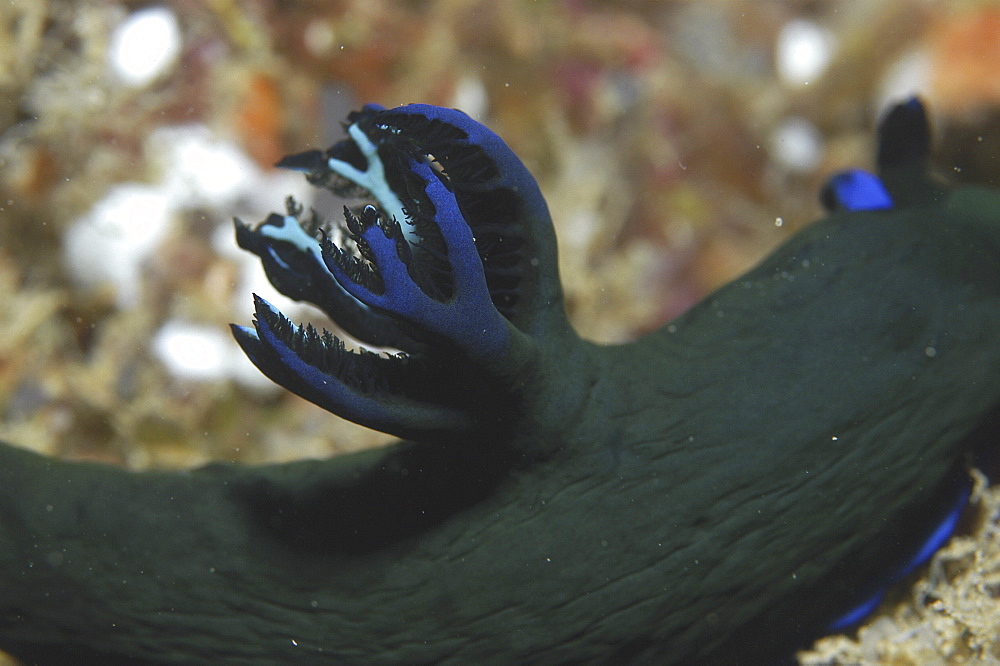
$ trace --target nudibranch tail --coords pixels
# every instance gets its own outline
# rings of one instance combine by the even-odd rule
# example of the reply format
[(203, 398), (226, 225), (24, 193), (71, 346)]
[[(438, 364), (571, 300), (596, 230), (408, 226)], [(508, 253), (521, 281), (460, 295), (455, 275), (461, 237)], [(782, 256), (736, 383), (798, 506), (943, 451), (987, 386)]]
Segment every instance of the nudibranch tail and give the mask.
[(371, 198), (360, 207), (344, 206), (344, 226), (332, 231), (289, 198), (284, 215), (272, 214), (254, 230), (237, 221), (237, 243), (260, 256), (271, 281), (287, 296), (316, 304), (362, 344), (386, 346), (406, 354), (386, 359), (365, 351), (351, 352), (332, 334), (294, 326), (264, 301), (258, 301), (255, 328), (234, 327), (234, 334), (253, 362), (272, 379), (301, 396), (341, 416), (393, 434), (416, 438), (429, 432), (467, 432), (479, 423), (496, 423), (495, 411), (517, 391), (510, 368), (523, 368), (533, 362), (533, 335), (566, 323), (555, 260), (555, 239), (547, 208), (533, 177), (498, 136), (460, 112), (418, 104), (389, 110), (370, 105), (348, 116), (347, 138), (324, 152), (313, 150), (284, 158), (278, 165), (304, 172), (309, 182), (346, 198)]

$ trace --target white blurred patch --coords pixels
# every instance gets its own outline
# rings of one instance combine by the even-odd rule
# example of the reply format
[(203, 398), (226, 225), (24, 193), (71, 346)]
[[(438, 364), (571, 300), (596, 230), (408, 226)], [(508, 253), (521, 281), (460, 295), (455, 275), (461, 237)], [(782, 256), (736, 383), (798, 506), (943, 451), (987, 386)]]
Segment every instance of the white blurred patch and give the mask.
[(792, 116), (782, 120), (772, 134), (770, 144), (770, 152), (773, 158), (786, 169), (797, 172), (805, 172), (815, 169), (819, 164), (823, 156), (824, 148), (822, 136), (812, 123), (804, 118)]
[[(286, 172), (264, 173), (233, 143), (217, 139), (202, 125), (159, 128), (152, 133), (145, 150), (159, 161), (160, 181), (152, 184), (124, 183), (114, 186), (90, 211), (73, 222), (64, 238), (64, 254), (71, 276), (80, 287), (89, 288), (111, 285), (115, 288), (117, 305), (123, 308), (136, 306), (141, 292), (142, 265), (167, 236), (177, 215), (192, 209), (216, 211), (229, 236), (216, 249), (226, 248), (228, 256), (240, 256), (259, 264), (257, 257), (236, 249), (229, 216), (239, 204), (252, 205), (255, 217), (263, 211), (275, 208), (289, 192), (308, 204), (311, 195), (309, 186), (301, 174)], [(248, 302), (250, 292), (243, 290)]]
[(895, 61), (888, 69), (881, 84), (877, 102), (877, 113), (879, 117), (883, 114), (889, 105), (897, 103), (916, 94), (922, 96), (926, 99), (930, 90), (930, 83), (932, 67), (930, 56), (925, 51), (912, 51), (905, 54)]
[(153, 354), (167, 369), (174, 376), (182, 380), (213, 381), (232, 379), (249, 388), (263, 392), (275, 392), (279, 389), (253, 365), (234, 341), (229, 333), (210, 326), (173, 319), (166, 322), (153, 337), (150, 344)]
[(471, 117), (478, 120), (483, 119), (488, 109), (489, 101), (487, 89), (480, 78), (468, 75), (459, 78), (456, 84), (453, 101), (454, 108), (461, 109)]
[(303, 33), (303, 42), (307, 50), (315, 57), (323, 57), (330, 53), (336, 45), (336, 33), (333, 28), (331, 21), (325, 18), (318, 18), (311, 21), (306, 27)]
[(158, 128), (150, 135), (147, 153), (153, 155), (163, 174), (163, 187), (171, 199), (182, 203), (186, 207), (216, 207), (226, 205), (253, 188), (253, 184), (260, 180), (262, 176), (257, 166), (233, 143), (213, 137), (209, 129), (199, 124)]
[[(141, 291), (141, 267), (167, 235), (177, 214), (195, 208), (220, 210), (231, 209), (238, 199), (257, 189), (265, 178), (256, 165), (233, 144), (213, 138), (207, 128), (199, 126), (158, 128), (151, 136), (146, 151), (157, 156), (162, 163), (160, 182), (152, 184), (125, 183), (114, 186), (90, 211), (73, 222), (64, 239), (64, 253), (72, 276), (79, 286), (91, 288), (109, 284), (115, 287), (118, 307), (127, 308), (136, 305)], [(274, 196), (279, 201), (284, 194)]]
[[(278, 209), (289, 192), (308, 207), (314, 193), (301, 173), (283, 171), (263, 173), (236, 145), (213, 136), (207, 128), (197, 125), (161, 128), (153, 132), (144, 149), (160, 178), (152, 184), (124, 183), (113, 186), (92, 209), (72, 222), (63, 239), (64, 257), (71, 277), (81, 288), (114, 287), (118, 308), (126, 309), (140, 305), (144, 264), (168, 236), (179, 215), (194, 209), (218, 219), (218, 229), (211, 242), (219, 255), (238, 260), (241, 270), (231, 319), (248, 325), (252, 316), (252, 292), (257, 292), (293, 316), (306, 312), (303, 305), (281, 296), (266, 279), (259, 258), (236, 247), (231, 215), (242, 214), (249, 223), (256, 223), (268, 210)], [(193, 380), (232, 379), (251, 389), (267, 393), (279, 390), (245, 356), (226, 329), (173, 321), (164, 325), (151, 343), (153, 353), (176, 377)]]
[(204, 325), (187, 323), (176, 320), (170, 320), (156, 333), (151, 342), (151, 348), (155, 356), (176, 376), (183, 379), (209, 380), (221, 378), (225, 372), (227, 350), (231, 346), (231, 339), (226, 339), (220, 330)]
[(112, 33), (108, 50), (108, 61), (113, 73), (127, 85), (137, 87), (146, 85), (172, 68), (180, 53), (182, 41), (180, 28), (173, 12), (164, 7), (154, 7), (134, 12)]
[(833, 57), (836, 47), (836, 40), (831, 32), (809, 20), (797, 19), (785, 23), (778, 36), (775, 47), (776, 68), (781, 79), (789, 86), (806, 85), (815, 81), (825, 72)]
[(137, 183), (124, 183), (114, 187), (86, 214), (75, 221), (64, 236), (64, 255), (72, 277), (83, 287), (94, 288), (111, 283), (116, 289), (118, 306), (125, 308), (134, 306), (139, 299), (141, 282), (141, 264), (157, 247), (169, 231), (173, 218), (173, 204), (161, 189)]

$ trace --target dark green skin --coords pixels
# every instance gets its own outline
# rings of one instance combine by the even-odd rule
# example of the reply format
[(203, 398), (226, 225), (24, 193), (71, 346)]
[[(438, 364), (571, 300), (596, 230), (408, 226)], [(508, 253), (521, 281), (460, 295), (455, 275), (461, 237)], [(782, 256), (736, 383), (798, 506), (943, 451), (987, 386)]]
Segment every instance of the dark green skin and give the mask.
[(131, 473), (107, 466), (51, 460), (5, 446), (0, 449), (0, 647), (31, 663), (559, 663), (570, 662), (649, 663), (753, 663), (785, 655), (851, 604), (856, 587), (903, 556), (929, 511), (947, 498), (957, 464), (977, 439), (998, 433), (995, 416), (1000, 390), (1000, 194), (968, 189), (896, 211), (832, 215), (800, 232), (755, 269), (719, 290), (668, 327), (631, 345), (604, 348), (579, 340), (568, 326), (546, 324), (515, 400), (481, 440), (410, 444), (322, 461), (255, 467), (214, 465), (190, 472)]

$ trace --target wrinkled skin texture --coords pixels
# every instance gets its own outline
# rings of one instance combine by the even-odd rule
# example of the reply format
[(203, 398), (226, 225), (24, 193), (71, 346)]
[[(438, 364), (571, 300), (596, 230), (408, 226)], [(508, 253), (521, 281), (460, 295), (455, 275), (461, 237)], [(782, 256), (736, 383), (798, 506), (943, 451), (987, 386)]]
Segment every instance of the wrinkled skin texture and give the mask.
[[(313, 248), (296, 229), (302, 212), (293, 204), (255, 229), (238, 225), (239, 243), (259, 255), (279, 289), (324, 308), (360, 340), (400, 348), (406, 359), (350, 355), (329, 338), (300, 332), (260, 300), (256, 326), (233, 329), (244, 350), (272, 379), (333, 412), (411, 440), (376, 451), (319, 461), (257, 467), (215, 465), (186, 473), (130, 473), (108, 467), (49, 460), (7, 447), (0, 449), (0, 647), (31, 662), (268, 663), (757, 662), (786, 656), (877, 590), (909, 559), (963, 490), (962, 455), (996, 435), (1000, 398), (1000, 194), (982, 189), (948, 190), (927, 178), (924, 112), (911, 101), (881, 125), (878, 179), (855, 174), (833, 179), (823, 199), (834, 212), (793, 237), (753, 270), (722, 288), (665, 328), (627, 346), (603, 347), (578, 339), (564, 316), (548, 213), (532, 177), (496, 136), (460, 113), (420, 105), (355, 113), (351, 142), (285, 159), (317, 183), (343, 190), (342, 180), (377, 186), (377, 163), (390, 184), (373, 210), (348, 211), (346, 221), (367, 259), (352, 261), (333, 241)], [(406, 215), (424, 216), (447, 249), (444, 260), (408, 258), (421, 249), (390, 223), (394, 193)], [(510, 238), (518, 239), (499, 267), (489, 257)], [(486, 240), (497, 209), (507, 215), (491, 246)], [(423, 157), (436, 157), (444, 177)]]

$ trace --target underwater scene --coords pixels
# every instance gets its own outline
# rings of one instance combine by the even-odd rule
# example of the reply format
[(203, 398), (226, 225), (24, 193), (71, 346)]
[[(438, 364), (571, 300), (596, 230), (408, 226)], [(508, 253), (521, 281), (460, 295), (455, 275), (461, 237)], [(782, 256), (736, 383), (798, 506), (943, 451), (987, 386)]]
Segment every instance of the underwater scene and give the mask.
[(0, 7), (0, 655), (0, 664), (406, 664), (413, 663), (898, 664), (1000, 663), (1000, 4), (980, 0), (784, 2), (386, 0), (145, 2), (16, 0)]

